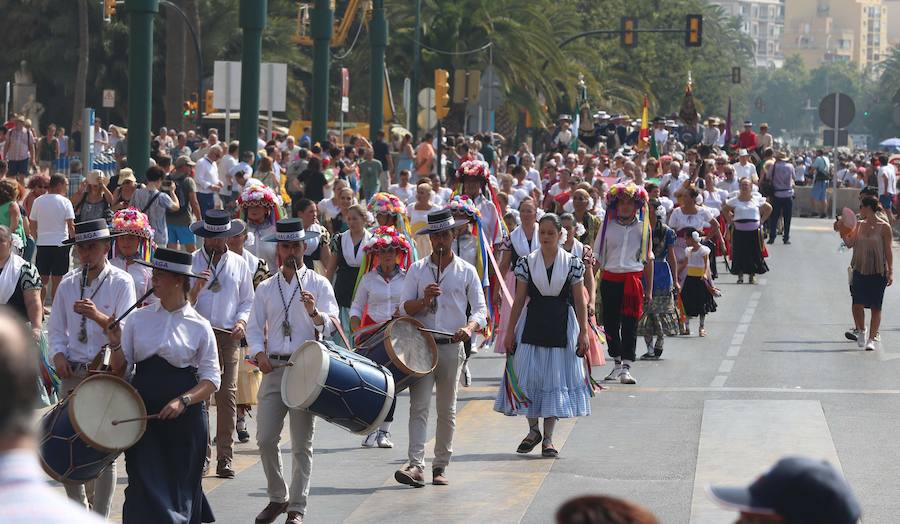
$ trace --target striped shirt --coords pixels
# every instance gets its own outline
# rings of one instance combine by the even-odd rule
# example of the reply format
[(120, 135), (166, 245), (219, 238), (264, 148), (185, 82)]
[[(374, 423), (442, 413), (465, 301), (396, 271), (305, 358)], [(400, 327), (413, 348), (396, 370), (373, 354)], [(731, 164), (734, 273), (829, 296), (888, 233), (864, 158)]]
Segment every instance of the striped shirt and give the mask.
[(7, 160), (12, 161), (20, 161), (30, 159), (31, 148), (34, 144), (34, 138), (29, 129), (17, 127), (9, 131), (7, 138), (7, 142), (9, 149), (7, 155)]
[(7, 523), (26, 522), (30, 524), (55, 524), (61, 522), (73, 524), (102, 524), (106, 521), (85, 510), (82, 506), (68, 500), (49, 486), (46, 477), (41, 471), (35, 451), (22, 448), (0, 453), (0, 522)]

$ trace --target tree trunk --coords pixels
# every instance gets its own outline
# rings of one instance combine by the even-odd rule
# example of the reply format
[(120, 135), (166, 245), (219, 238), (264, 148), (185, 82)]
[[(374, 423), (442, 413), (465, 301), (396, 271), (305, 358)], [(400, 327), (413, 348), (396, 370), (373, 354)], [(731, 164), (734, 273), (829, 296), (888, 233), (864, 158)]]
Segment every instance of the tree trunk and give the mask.
[[(193, 93), (197, 93), (198, 98), (202, 101), (205, 93), (198, 93), (198, 63), (196, 49), (189, 27), (184, 27), (183, 31), (185, 40), (184, 49), (184, 83), (183, 83), (185, 99), (189, 99)], [(201, 40), (199, 10), (197, 0), (183, 0), (182, 7), (189, 21), (190, 25), (194, 28), (199, 43)], [(191, 121), (191, 126), (195, 125), (195, 121)]]
[[(166, 126), (180, 131), (184, 125), (184, 119), (182, 114), (184, 98), (185, 70), (185, 28), (182, 17), (170, 7), (165, 12), (166, 36), (165, 93)], [(181, 7), (183, 0), (172, 0)]]
[[(82, 117), (83, 110), (85, 106), (87, 74), (88, 70), (90, 41), (89, 40), (88, 5), (88, 0), (78, 0), (79, 47), (79, 51), (74, 94), (72, 124), (70, 129), (76, 129), (76, 123), (80, 121)], [(86, 130), (86, 126), (81, 126), (82, 133)]]

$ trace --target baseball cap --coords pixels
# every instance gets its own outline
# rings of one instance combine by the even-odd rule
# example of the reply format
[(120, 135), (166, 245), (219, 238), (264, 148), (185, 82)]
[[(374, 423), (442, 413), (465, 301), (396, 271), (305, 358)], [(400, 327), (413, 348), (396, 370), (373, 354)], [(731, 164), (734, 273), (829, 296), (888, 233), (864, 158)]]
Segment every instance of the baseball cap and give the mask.
[(827, 462), (803, 457), (785, 457), (777, 462), (774, 467), (748, 487), (709, 486), (708, 491), (709, 496), (724, 507), (747, 513), (779, 516), (793, 524), (854, 524), (859, 520), (861, 513), (860, 507), (849, 486), (839, 472)]
[(189, 156), (185, 155), (180, 155), (174, 162), (174, 167), (179, 168), (185, 166), (185, 165), (190, 166), (194, 166), (195, 162), (192, 161)]

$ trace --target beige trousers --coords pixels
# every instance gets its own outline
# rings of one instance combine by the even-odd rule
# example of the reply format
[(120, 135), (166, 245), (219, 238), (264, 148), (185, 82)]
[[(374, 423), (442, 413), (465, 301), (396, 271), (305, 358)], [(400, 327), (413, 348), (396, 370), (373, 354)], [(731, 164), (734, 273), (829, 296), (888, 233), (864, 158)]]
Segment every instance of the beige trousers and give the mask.
[[(233, 435), (236, 423), (236, 404), (237, 376), (240, 354), (238, 342), (233, 340), (231, 336), (223, 333), (215, 332), (220, 368), (222, 374), (220, 388), (215, 394), (217, 420), (217, 426), (215, 435), (217, 460), (233, 459)], [(207, 458), (211, 459), (211, 448), (208, 444), (207, 453)]]

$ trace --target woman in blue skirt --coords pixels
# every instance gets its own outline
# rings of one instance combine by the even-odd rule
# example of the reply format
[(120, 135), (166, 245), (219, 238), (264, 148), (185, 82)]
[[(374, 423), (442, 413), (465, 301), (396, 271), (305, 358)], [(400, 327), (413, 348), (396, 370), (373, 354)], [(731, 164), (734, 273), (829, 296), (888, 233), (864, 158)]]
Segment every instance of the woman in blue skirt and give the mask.
[[(525, 415), (531, 429), (516, 451), (527, 454), (542, 442), (542, 456), (555, 458), (558, 454), (552, 440), (554, 427), (559, 418), (589, 415), (591, 393), (583, 358), (588, 347), (587, 310), (583, 289), (584, 263), (560, 247), (561, 233), (560, 219), (554, 214), (545, 214), (538, 223), (540, 248), (520, 259), (515, 265), (516, 290), (505, 341), (507, 354), (512, 361), (512, 374), (508, 371), (493, 409), (507, 415)], [(539, 426), (539, 418), (544, 419), (542, 436)], [(515, 389), (521, 389), (515, 394), (510, 392)]]
[(192, 256), (188, 253), (159, 247), (150, 262), (136, 261), (152, 268), (152, 285), (159, 302), (137, 310), (126, 319), (124, 328), (108, 329), (115, 369), (134, 369), (132, 384), (143, 400), (148, 414), (159, 417), (147, 422), (146, 431), (138, 442), (124, 453), (128, 478), (123, 511), (123, 523), (170, 524), (192, 524), (215, 521), (201, 485), (208, 435), (208, 426), (205, 402), (220, 386), (220, 371), (214, 335), (210, 324), (194, 310), (187, 299), (191, 278), (203, 278), (192, 272)]

